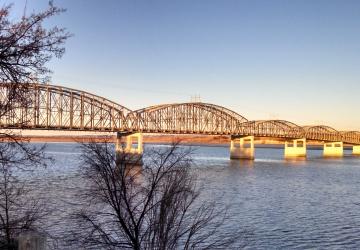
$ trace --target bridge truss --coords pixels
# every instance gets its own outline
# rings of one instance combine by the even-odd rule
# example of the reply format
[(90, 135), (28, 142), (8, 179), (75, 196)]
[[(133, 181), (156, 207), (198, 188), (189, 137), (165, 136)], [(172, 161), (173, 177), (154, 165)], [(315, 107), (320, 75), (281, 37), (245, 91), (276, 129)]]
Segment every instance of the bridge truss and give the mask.
[[(196, 102), (159, 105), (133, 111), (108, 99), (82, 91), (58, 86), (38, 84), (31, 84), (26, 90), (26, 103), (14, 101), (11, 105), (11, 110), (0, 117), (0, 128), (7, 129), (35, 129), (58, 130), (73, 130), (107, 132), (125, 132), (134, 133), (138, 132), (149, 133), (192, 134), (245, 136), (250, 135), (261, 137), (283, 138), (288, 139), (305, 138), (309, 140), (324, 141), (341, 141), (348, 144), (360, 145), (360, 132), (354, 131), (339, 131), (327, 126), (300, 126), (286, 120), (270, 120), (250, 121), (239, 114), (226, 108), (212, 104)], [(11, 91), (9, 84), (0, 84), (0, 105), (8, 102)]]

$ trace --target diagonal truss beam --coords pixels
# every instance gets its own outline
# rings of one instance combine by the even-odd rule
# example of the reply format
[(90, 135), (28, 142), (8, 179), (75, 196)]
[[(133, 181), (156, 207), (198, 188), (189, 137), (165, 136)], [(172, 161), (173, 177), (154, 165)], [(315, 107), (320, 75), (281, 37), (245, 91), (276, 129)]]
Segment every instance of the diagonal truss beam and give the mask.
[[(8, 112), (0, 112), (0, 128), (7, 129), (36, 129), (59, 130), (101, 131), (110, 132), (123, 132), (134, 133), (138, 132), (151, 133), (193, 134), (247, 136), (247, 135), (290, 139), (303, 138), (320, 141), (341, 141), (349, 144), (360, 145), (360, 132), (354, 131), (344, 131), (340, 132), (328, 126), (299, 126), (291, 122), (283, 120), (269, 120), (249, 121), (243, 116), (229, 109), (213, 104), (196, 102), (167, 104), (152, 106), (142, 109), (133, 111), (108, 99), (83, 91), (59, 86), (38, 84), (30, 84), (26, 89), (25, 95), (27, 102), (12, 101)], [(0, 83), (0, 108), (5, 103), (9, 103), (12, 84)]]

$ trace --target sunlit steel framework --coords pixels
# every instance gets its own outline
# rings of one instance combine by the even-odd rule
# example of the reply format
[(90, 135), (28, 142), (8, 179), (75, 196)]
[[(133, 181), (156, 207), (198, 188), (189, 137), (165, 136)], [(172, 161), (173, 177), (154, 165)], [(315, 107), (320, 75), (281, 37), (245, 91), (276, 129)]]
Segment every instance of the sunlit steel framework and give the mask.
[[(125, 126), (124, 123), (128, 114), (131, 110), (124, 107), (109, 100), (83, 91), (57, 86), (37, 84), (31, 84), (27, 90), (26, 97), (28, 100), (26, 104), (12, 103), (13, 108), (0, 119), (1, 127), (8, 128), (37, 129), (78, 130), (115, 131), (123, 130)], [(7, 102), (9, 90), (9, 85), (2, 84), (0, 90), (0, 102)]]
[[(149, 133), (190, 134), (221, 135), (229, 135), (236, 137), (252, 135), (252, 136), (291, 139), (302, 138), (319, 141), (341, 141), (348, 144), (360, 145), (360, 132), (354, 131), (339, 131), (327, 126), (299, 126), (291, 122), (283, 120), (268, 120), (250, 121), (239, 114), (226, 108), (212, 104), (198, 102), (157, 105), (133, 111), (108, 99), (82, 91), (58, 86), (39, 84), (31, 84), (25, 93), (29, 104), (25, 106), (15, 102), (11, 104), (11, 111), (0, 117), (0, 127), (8, 129), (36, 129), (59, 130), (102, 131), (108, 132)], [(9, 88), (7, 84), (0, 84), (0, 102), (5, 103), (8, 98)]]
[(152, 133), (174, 133), (189, 134), (230, 135), (241, 132), (242, 124), (248, 120), (240, 115), (226, 108), (211, 104), (194, 102), (196, 103), (184, 103), (153, 106), (135, 111), (128, 115), (129, 121), (136, 121), (133, 123), (138, 125), (137, 131)]

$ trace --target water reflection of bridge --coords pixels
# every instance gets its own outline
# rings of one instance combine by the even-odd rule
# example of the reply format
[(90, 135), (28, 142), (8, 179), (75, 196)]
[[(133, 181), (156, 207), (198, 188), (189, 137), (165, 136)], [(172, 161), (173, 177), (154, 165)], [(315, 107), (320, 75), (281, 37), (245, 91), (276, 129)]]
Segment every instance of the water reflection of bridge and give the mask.
[[(254, 137), (260, 137), (285, 138), (285, 157), (300, 156), (306, 156), (306, 144), (308, 140), (324, 141), (324, 156), (343, 156), (343, 144), (353, 145), (353, 154), (360, 154), (360, 132), (354, 131), (338, 131), (330, 127), (322, 125), (312, 126), (301, 126), (285, 120), (266, 120), (250, 121), (241, 115), (231, 110), (217, 105), (199, 102), (167, 104), (153, 106), (134, 111), (105, 98), (82, 91), (58, 86), (33, 84), (26, 91), (27, 106), (15, 102), (11, 104), (13, 109), (0, 118), (0, 127), (7, 129), (28, 129), (117, 132), (119, 136), (127, 136), (127, 143), (126, 151), (142, 154), (142, 133), (187, 134), (222, 135), (231, 136), (231, 158), (237, 158), (254, 159)], [(5, 103), (11, 91), (9, 85), (1, 84), (0, 91), (0, 101)], [(132, 147), (134, 137), (138, 144), (137, 148)]]

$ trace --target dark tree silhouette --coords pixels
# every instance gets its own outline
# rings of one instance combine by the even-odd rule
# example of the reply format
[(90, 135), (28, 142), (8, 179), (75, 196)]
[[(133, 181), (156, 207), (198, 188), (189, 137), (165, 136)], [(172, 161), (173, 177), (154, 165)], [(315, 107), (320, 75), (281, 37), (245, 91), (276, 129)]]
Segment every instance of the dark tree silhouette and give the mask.
[(144, 166), (140, 167), (129, 163), (129, 155), (119, 154), (116, 159), (113, 146), (108, 144), (89, 143), (82, 145), (83, 153), (83, 163), (81, 167), (84, 171), (85, 183), (88, 189), (84, 196), (88, 205), (80, 212), (76, 216), (79, 227), (75, 239), (80, 242), (86, 247), (94, 247), (108, 249), (209, 249), (220, 247), (224, 247), (233, 241), (233, 235), (219, 235), (218, 226), (223, 223), (224, 216), (224, 209), (216, 210), (213, 202), (205, 202), (198, 199), (200, 194), (195, 176), (191, 169), (192, 162), (191, 151), (180, 147), (177, 143), (165, 149), (148, 151)]
[[(0, 129), (2, 120), (13, 110), (22, 107), (26, 108), (30, 100), (28, 96), (28, 85), (34, 83), (42, 83), (48, 81), (51, 71), (46, 67), (46, 63), (54, 57), (61, 57), (64, 52), (63, 44), (70, 35), (65, 29), (56, 27), (50, 28), (44, 28), (44, 21), (53, 16), (59, 14), (65, 10), (56, 7), (50, 2), (48, 7), (45, 11), (24, 16), (18, 22), (10, 18), (11, 5), (0, 8), (0, 82), (1, 86), (0, 97)], [(34, 170), (34, 168), (46, 164), (46, 158), (43, 152), (43, 147), (35, 147), (20, 139), (20, 135), (10, 131), (0, 130), (0, 244), (0, 248), (11, 248), (16, 237), (21, 231), (34, 228), (37, 220), (44, 214), (43, 208), (37, 200), (31, 198), (25, 179), (21, 177), (21, 173)]]
[(11, 5), (0, 8), (0, 84), (6, 84), (8, 88), (6, 98), (3, 97), (0, 102), (0, 118), (10, 111), (8, 110), (13, 108), (15, 103), (18, 105), (27, 105), (27, 86), (31, 83), (48, 82), (51, 71), (44, 65), (54, 57), (60, 58), (65, 52), (63, 45), (66, 40), (71, 35), (63, 28), (54, 27), (48, 29), (43, 27), (44, 21), (53, 16), (64, 12), (64, 9), (57, 8), (50, 1), (48, 9), (42, 12), (30, 14), (29, 16), (24, 16), (18, 21), (12, 21), (9, 16), (11, 9)]
[[(19, 176), (20, 171), (29, 173), (39, 166), (44, 166), (46, 163), (46, 157), (43, 153), (41, 148), (31, 147), (15, 140), (9, 142), (9, 137), (7, 136), (0, 139), (0, 249), (13, 249), (15, 246), (15, 239), (20, 233), (26, 230), (33, 230), (41, 227), (36, 223), (48, 212), (39, 198), (32, 197), (31, 190), (27, 185), (25, 176)], [(6, 138), (6, 142), (1, 140)]]

